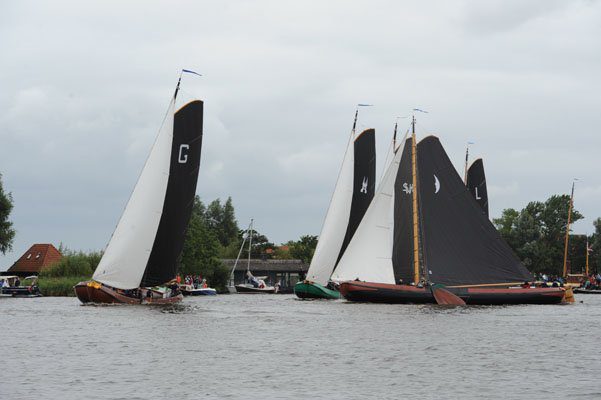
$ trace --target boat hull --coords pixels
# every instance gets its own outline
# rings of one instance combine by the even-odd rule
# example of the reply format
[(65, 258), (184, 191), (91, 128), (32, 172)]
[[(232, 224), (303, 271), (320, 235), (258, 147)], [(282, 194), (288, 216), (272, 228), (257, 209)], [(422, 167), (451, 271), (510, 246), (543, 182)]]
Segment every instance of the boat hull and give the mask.
[[(565, 292), (564, 288), (460, 288), (445, 287), (446, 289), (464, 300), (468, 305), (498, 305), (521, 304), (558, 304), (564, 301)], [(343, 297), (349, 301), (381, 303), (406, 303), (419, 304), (436, 302), (429, 288), (412, 286), (352, 281), (354, 282), (343, 282), (340, 286), (340, 291)]]
[(2, 295), (14, 297), (25, 298), (41, 297), (42, 295), (39, 290), (36, 285), (36, 287), (8, 287), (0, 289), (0, 292)]
[(86, 282), (81, 282), (74, 286), (75, 294), (82, 303), (111, 304), (173, 304), (179, 302), (184, 298), (180, 293), (176, 296), (165, 298), (154, 297), (150, 298), (145, 296), (141, 298), (128, 296), (121, 293), (110, 287), (91, 281), (84, 281)]
[(235, 285), (236, 290), (238, 293), (251, 294), (249, 293), (264, 294), (272, 294), (276, 293), (276, 291), (274, 287), (257, 288), (251, 286), (243, 285)]
[(181, 289), (181, 291), (184, 296), (213, 296), (217, 294), (216, 290), (212, 288), (200, 288), (198, 289), (190, 289), (192, 290), (185, 289)]
[(308, 282), (298, 282), (294, 287), (294, 292), (296, 296), (302, 299), (338, 299), (341, 297), (339, 292), (325, 287), (319, 284), (312, 282)]
[(581, 294), (601, 294), (601, 289), (591, 289), (575, 288), (574, 291), (574, 293)]

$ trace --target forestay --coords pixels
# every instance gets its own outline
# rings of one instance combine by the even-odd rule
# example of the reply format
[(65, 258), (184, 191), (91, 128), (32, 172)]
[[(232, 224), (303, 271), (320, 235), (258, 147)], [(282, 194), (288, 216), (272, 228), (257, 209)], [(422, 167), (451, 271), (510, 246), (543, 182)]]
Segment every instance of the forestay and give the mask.
[(375, 166), (376, 162), (375, 149), (375, 130), (368, 129), (356, 136), (352, 133), (345, 155), (338, 180), (309, 270), (307, 274), (307, 279), (322, 285), (328, 282), (340, 259), (343, 255), (373, 198), (375, 189)]
[(307, 279), (322, 285), (326, 285), (334, 268), (345, 236), (349, 219), (353, 187), (354, 143), (355, 133), (352, 132), (349, 139), (337, 181), (327, 212), (319, 238), (307, 275)]
[(141, 286), (152, 286), (166, 282), (175, 276), (176, 262), (182, 247), (186, 228), (189, 221), (198, 175), (202, 137), (202, 124), (203, 102), (194, 100), (175, 113), (175, 97), (170, 104), (165, 120), (158, 134), (145, 165), (125, 209), (94, 274), (93, 279), (112, 287), (123, 289), (132, 289)]
[(175, 99), (172, 99), (164, 122), (158, 134), (145, 165), (123, 213), (92, 278), (109, 286), (124, 289), (131, 289), (139, 287), (143, 275), (149, 258), (161, 217), (169, 175), (170, 158), (173, 132)]

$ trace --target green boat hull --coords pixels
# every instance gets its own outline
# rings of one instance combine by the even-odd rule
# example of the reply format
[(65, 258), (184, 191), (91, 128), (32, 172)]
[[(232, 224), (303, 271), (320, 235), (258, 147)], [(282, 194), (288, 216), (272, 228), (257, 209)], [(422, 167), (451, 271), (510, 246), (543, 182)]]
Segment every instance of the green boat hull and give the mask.
[(325, 287), (316, 283), (298, 282), (294, 287), (294, 292), (299, 298), (304, 299), (340, 299), (340, 292), (338, 291), (332, 290)]

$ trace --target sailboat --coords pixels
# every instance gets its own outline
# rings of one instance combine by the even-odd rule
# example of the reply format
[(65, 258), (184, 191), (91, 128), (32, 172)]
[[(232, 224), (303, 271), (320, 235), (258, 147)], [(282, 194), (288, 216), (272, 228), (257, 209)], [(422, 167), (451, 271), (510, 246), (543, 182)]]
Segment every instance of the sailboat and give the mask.
[(176, 265), (183, 246), (185, 233), (190, 219), (199, 170), (202, 140), (203, 112), (203, 102), (199, 100), (189, 102), (176, 110), (176, 100), (181, 80), (181, 73), (166, 115), (144, 167), (118, 224), (93, 275), (93, 280), (78, 283), (74, 288), (77, 297), (84, 303), (116, 303), (137, 304), (144, 303), (159, 304), (174, 303), (183, 299), (176, 283), (167, 284), (176, 277)]
[(366, 129), (356, 136), (356, 127), (358, 112), (358, 108), (355, 113), (355, 118), (338, 178), (311, 263), (305, 280), (297, 283), (294, 288), (295, 294), (300, 298), (312, 298), (339, 299), (340, 295), (336, 287), (331, 285), (330, 278), (338, 263), (344, 253), (363, 217), (374, 195), (375, 185), (375, 166), (376, 162), (375, 147), (375, 129)]
[[(254, 293), (273, 294), (277, 292), (277, 288), (266, 284), (265, 280), (268, 277), (254, 277), (250, 270), (250, 266), (252, 245), (253, 220), (252, 218), (247, 232), (247, 236), (249, 241), (246, 277), (246, 282), (241, 284), (235, 285), (235, 291), (239, 293)], [(232, 271), (232, 281), (236, 266), (240, 257), (244, 240)]]
[(398, 151), (383, 179), (378, 192), (332, 278), (340, 282), (340, 292), (349, 301), (396, 303), (441, 303), (441, 294), (454, 300), (450, 304), (547, 304), (563, 302), (565, 288), (526, 288), (519, 285), (533, 280), (532, 276), (501, 237), (472, 196), (452, 164), (437, 137), (430, 135), (417, 144), (414, 117), (411, 137), (406, 139), (402, 151)]
[(489, 218), (489, 209), (487, 189), (485, 173), (482, 159), (478, 158), (470, 166), (467, 171), (466, 185), (474, 198), (481, 208), (486, 217)]

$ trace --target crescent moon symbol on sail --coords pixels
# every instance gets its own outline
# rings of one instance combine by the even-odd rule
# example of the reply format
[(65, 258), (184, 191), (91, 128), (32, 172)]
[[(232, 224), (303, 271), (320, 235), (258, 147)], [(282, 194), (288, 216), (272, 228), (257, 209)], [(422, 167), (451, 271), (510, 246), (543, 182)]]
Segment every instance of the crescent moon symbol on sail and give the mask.
[(435, 189), (435, 194), (439, 192), (440, 188), (440, 182), (437, 176), (435, 174), (434, 177), (435, 183), (434, 181)]

